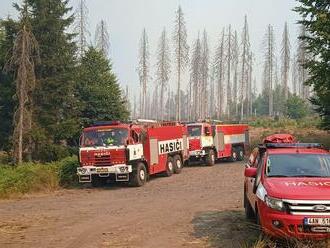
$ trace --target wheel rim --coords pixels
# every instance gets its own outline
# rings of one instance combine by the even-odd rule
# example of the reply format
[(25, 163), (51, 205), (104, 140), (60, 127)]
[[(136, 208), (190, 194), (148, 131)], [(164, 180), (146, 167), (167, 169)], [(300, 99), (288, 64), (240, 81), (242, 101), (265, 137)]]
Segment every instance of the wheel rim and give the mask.
[(169, 161), (168, 166), (169, 171), (173, 171), (173, 165), (171, 161), (170, 163)]
[(233, 157), (236, 161), (237, 157), (237, 153), (235, 152), (233, 152)]
[(181, 161), (179, 158), (176, 163), (178, 169), (179, 167), (179, 170), (182, 166)]
[(240, 157), (242, 157), (242, 159), (244, 155), (243, 151), (240, 151)]
[(143, 180), (145, 179), (145, 172), (142, 168), (139, 173), (140, 179)]

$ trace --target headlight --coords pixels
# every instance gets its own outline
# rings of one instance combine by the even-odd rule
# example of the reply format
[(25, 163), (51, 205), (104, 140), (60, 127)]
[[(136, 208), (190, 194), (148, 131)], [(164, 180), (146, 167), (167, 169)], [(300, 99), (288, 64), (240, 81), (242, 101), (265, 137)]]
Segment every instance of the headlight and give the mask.
[(280, 211), (285, 211), (285, 208), (282, 200), (280, 199), (274, 198), (267, 196), (265, 196), (265, 202), (267, 206), (273, 209)]
[(88, 171), (87, 170), (86, 168), (77, 168), (78, 173), (84, 174)]

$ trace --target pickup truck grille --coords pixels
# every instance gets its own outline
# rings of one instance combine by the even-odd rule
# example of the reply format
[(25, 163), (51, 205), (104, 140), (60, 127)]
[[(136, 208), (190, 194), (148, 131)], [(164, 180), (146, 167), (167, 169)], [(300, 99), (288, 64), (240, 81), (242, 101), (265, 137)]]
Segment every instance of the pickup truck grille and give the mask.
[(287, 206), (288, 208), (289, 213), (293, 215), (306, 215), (325, 216), (330, 216), (330, 200), (323, 200), (325, 201), (319, 200), (283, 200)]

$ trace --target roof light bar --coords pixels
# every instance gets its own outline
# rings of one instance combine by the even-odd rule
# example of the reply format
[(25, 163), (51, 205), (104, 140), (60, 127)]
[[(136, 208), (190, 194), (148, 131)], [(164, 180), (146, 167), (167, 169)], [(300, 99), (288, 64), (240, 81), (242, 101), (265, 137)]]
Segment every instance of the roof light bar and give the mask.
[(316, 143), (265, 143), (267, 144), (262, 144), (258, 146), (261, 148), (266, 148), (264, 149), (271, 148), (324, 148), (322, 144)]

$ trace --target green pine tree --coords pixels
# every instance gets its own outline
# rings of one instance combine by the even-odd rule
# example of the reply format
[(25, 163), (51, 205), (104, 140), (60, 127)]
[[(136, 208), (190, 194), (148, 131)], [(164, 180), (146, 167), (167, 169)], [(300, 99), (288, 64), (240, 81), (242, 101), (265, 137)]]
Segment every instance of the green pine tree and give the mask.
[(129, 113), (117, 79), (115, 75), (112, 71), (112, 65), (103, 54), (102, 52), (90, 46), (86, 53), (83, 57), (79, 69), (79, 84), (77, 88), (80, 102), (82, 108), (81, 111), (81, 121), (83, 125), (87, 125), (99, 120), (125, 120), (129, 117)]
[(16, 105), (16, 101), (13, 97), (15, 94), (15, 84), (11, 73), (7, 72), (3, 69), (6, 63), (6, 60), (8, 55), (8, 51), (11, 51), (12, 45), (14, 41), (16, 35), (19, 27), (19, 23), (9, 18), (8, 19), (0, 21), (0, 118), (1, 122), (0, 127), (0, 150), (4, 150), (9, 151), (11, 148), (11, 137), (13, 129), (13, 117), (14, 109)]
[(68, 0), (27, 0), (31, 11), (31, 18), (32, 30), (39, 45), (41, 63), (36, 67), (37, 83), (33, 101), (35, 106), (35, 121), (38, 125), (33, 132), (37, 150), (43, 149), (47, 152), (55, 153), (54, 149), (48, 149), (52, 145), (56, 146), (72, 140), (79, 132), (77, 104), (75, 94), (75, 67), (76, 63), (75, 59), (76, 45), (73, 40), (74, 34), (70, 33), (68, 30), (74, 19), (71, 14), (71, 7), (68, 7)]
[(285, 104), (287, 114), (289, 118), (294, 119), (301, 119), (307, 116), (310, 112), (309, 110), (310, 108), (306, 102), (301, 98), (295, 95), (289, 97)]
[(318, 112), (321, 114), (324, 128), (330, 130), (330, 51), (330, 4), (329, 0), (297, 0), (301, 4), (294, 10), (301, 15), (302, 19), (299, 23), (305, 26), (307, 33), (306, 37), (299, 37), (307, 43), (306, 47), (307, 51), (311, 56), (304, 65), (308, 70), (310, 76), (306, 83), (314, 87), (316, 95), (311, 101), (318, 106)]

